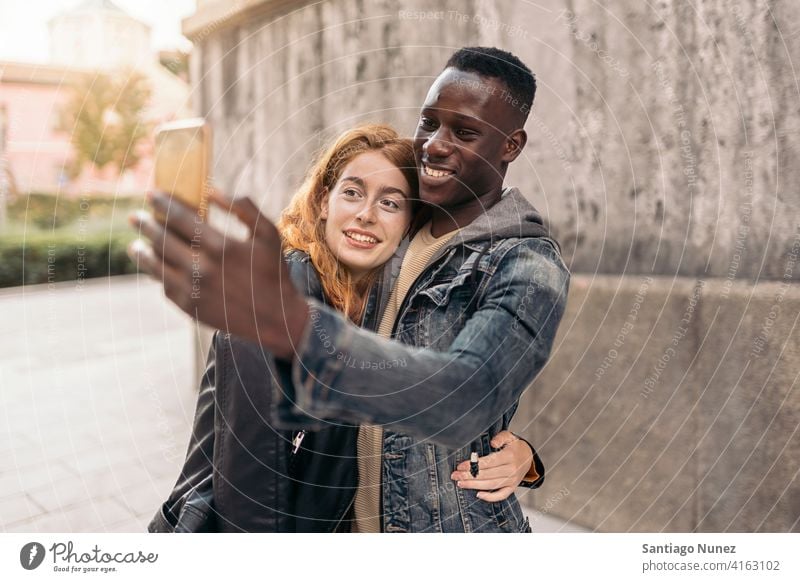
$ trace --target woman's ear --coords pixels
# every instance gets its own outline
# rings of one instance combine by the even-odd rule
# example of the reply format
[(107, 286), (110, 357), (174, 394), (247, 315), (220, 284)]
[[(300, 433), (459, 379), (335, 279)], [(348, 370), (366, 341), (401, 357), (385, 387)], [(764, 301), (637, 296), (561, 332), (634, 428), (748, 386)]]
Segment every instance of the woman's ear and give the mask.
[(323, 189), (323, 194), (321, 199), (320, 216), (321, 220), (327, 220), (328, 216), (329, 191), (327, 187)]

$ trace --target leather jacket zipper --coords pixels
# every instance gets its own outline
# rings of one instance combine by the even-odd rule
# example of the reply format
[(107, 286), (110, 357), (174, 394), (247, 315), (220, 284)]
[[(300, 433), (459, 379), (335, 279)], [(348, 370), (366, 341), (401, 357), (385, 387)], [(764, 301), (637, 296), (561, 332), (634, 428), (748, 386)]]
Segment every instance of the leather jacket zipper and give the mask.
[(298, 451), (305, 436), (306, 432), (305, 430), (300, 430), (295, 436), (293, 440), (293, 446), (292, 455), (296, 455)]
[(292, 474), (297, 462), (298, 454), (301, 445), (304, 438), (305, 438), (306, 432), (305, 430), (299, 430), (292, 440), (292, 449), (290, 453), (289, 464), (288, 468), (290, 474)]

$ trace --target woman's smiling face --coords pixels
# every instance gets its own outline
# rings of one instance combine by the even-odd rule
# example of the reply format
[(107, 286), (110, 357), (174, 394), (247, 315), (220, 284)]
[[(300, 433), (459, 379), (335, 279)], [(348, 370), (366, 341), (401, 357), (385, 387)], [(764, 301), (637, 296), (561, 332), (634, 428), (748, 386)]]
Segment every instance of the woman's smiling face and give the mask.
[(355, 157), (344, 168), (339, 179), (323, 201), (321, 218), (325, 221), (325, 240), (341, 265), (347, 269), (356, 281), (388, 261), (396, 250), (409, 227), (412, 216), (410, 187), (402, 172), (378, 151), (369, 151)]

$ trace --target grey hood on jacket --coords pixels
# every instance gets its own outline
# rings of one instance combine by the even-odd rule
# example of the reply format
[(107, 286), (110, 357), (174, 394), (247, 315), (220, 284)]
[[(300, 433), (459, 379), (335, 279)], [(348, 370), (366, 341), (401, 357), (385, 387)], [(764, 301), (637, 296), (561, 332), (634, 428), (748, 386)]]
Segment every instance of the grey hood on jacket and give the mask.
[[(472, 222), (466, 226), (433, 256), (429, 264), (437, 260), (448, 252), (452, 247), (466, 243), (511, 238), (546, 237), (560, 251), (557, 241), (551, 236), (540, 214), (515, 186), (504, 189), (500, 200)], [(377, 321), (379, 321), (399, 273), (410, 239), (405, 238), (393, 256), (386, 264), (380, 284)]]

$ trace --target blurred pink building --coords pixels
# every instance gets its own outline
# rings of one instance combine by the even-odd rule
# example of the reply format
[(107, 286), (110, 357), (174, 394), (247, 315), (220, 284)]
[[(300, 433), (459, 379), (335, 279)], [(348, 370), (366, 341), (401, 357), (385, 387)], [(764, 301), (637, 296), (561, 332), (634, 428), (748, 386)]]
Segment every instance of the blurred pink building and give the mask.
[(66, 168), (74, 155), (69, 134), (58, 130), (61, 108), (72, 93), (72, 84), (82, 77), (132, 68), (148, 79), (152, 94), (145, 115), (147, 122), (154, 123), (191, 116), (192, 110), (189, 100), (190, 90), (186, 81), (171, 73), (158, 62), (158, 57), (149, 50), (150, 27), (128, 15), (109, 0), (87, 0), (73, 9), (58, 15), (50, 21), (51, 64), (0, 62), (0, 123), (4, 123), (5, 144), (0, 143), (0, 153), (4, 153), (17, 191), (21, 193), (36, 191), (75, 195), (85, 193), (141, 194), (149, 185), (152, 169), (152, 141), (141, 144), (144, 155), (136, 167), (120, 175), (108, 165), (102, 172), (87, 166), (78, 178), (70, 181)]

